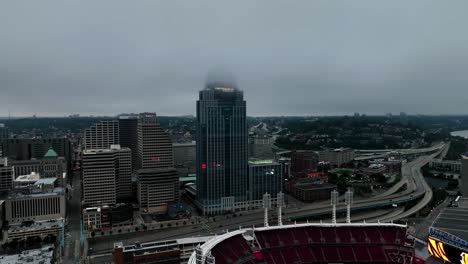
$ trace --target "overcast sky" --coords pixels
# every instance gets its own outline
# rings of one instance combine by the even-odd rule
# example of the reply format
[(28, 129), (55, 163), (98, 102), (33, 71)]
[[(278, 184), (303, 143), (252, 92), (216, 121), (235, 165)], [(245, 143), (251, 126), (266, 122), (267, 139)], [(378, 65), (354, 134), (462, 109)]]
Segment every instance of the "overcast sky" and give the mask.
[(162, 115), (176, 115), (195, 114), (195, 101), (207, 78), (233, 78), (245, 94), (249, 115), (328, 115), (358, 112), (372, 114), (397, 113), (401, 111), (423, 114), (468, 114), (468, 0), (439, 1), (419, 0), (390, 1), (332, 0), (277, 1), (271, 0), (210, 1), (192, 0), (136, 0), (128, 1), (106, 0), (76, 0), (38, 1), (0, 0), (0, 115), (28, 115), (101, 114), (112, 115), (124, 112), (152, 111)]

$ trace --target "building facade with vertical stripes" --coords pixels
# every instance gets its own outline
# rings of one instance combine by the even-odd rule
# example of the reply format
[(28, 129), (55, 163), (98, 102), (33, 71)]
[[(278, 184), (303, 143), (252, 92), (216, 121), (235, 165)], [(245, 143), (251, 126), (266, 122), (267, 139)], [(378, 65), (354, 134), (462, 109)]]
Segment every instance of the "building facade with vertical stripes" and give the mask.
[(111, 145), (119, 144), (119, 124), (118, 120), (105, 120), (94, 124), (90, 127), (84, 130), (84, 134), (83, 143), (84, 149), (109, 149)]
[(65, 218), (65, 190), (61, 187), (56, 187), (57, 180), (54, 178), (41, 178), (38, 174), (32, 173), (33, 174), (19, 176), (14, 182), (14, 186), (12, 190), (5, 201), (5, 220), (12, 224), (16, 224), (28, 221), (41, 221), (63, 219)]
[(13, 186), (14, 170), (14, 169), (9, 163), (8, 158), (0, 158), (0, 192), (3, 192), (11, 190)]
[(65, 198), (64, 193), (60, 193), (50, 192), (52, 193), (40, 194), (34, 194), (8, 199), (5, 202), (5, 220), (11, 223), (20, 223), (26, 221), (41, 221), (45, 220), (65, 218)]
[(118, 200), (131, 197), (131, 175), (132, 171), (131, 164), (131, 150), (127, 148), (122, 148), (118, 145), (114, 145), (107, 149), (88, 149), (83, 151), (82, 159), (83, 199), (83, 205), (88, 206), (115, 205)]
[(122, 115), (118, 117), (119, 127), (119, 142), (120, 146), (126, 148), (130, 148), (132, 153), (132, 169), (135, 170), (137, 169), (138, 157), (138, 129), (137, 131), (138, 123), (138, 115)]
[(140, 113), (138, 121), (138, 160), (139, 166), (137, 182), (137, 194), (140, 205), (140, 210), (144, 213), (165, 213), (167, 208), (168, 203), (178, 199), (178, 175), (174, 167), (173, 151), (172, 142), (169, 136), (160, 126), (155, 113)]
[(208, 85), (205, 89), (199, 92), (199, 99), (197, 103), (197, 199), (197, 206), (206, 214), (218, 213), (245, 208), (248, 204), (248, 133), (246, 121), (246, 102), (243, 97), (243, 92), (229, 85), (213, 83)]

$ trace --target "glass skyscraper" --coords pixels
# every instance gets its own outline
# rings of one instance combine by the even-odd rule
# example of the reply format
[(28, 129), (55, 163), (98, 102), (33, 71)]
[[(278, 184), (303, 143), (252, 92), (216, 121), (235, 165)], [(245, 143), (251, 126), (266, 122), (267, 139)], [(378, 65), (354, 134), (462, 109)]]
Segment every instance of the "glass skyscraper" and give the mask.
[(248, 204), (248, 133), (246, 121), (246, 102), (243, 97), (243, 92), (234, 87), (217, 83), (207, 84), (205, 89), (199, 92), (199, 99), (197, 103), (197, 204), (204, 214), (213, 214), (245, 208)]

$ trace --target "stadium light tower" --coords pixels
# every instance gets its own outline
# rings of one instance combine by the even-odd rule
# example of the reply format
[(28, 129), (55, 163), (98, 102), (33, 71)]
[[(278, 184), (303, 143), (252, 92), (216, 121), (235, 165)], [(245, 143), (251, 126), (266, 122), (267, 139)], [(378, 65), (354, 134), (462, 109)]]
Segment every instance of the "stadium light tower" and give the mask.
[(346, 221), (347, 223), (351, 223), (351, 205), (353, 202), (353, 193), (349, 187), (347, 191), (345, 194), (345, 200), (347, 207), (347, 212)]
[(204, 256), (203, 251), (201, 248), (200, 244), (198, 245), (197, 246), (195, 250), (196, 254), (196, 264), (203, 264), (204, 260)]
[(215, 258), (213, 255), (212, 257), (211, 250), (206, 257), (206, 264), (215, 264)]
[(339, 193), (335, 190), (334, 189), (331, 193), (331, 203), (333, 208), (332, 209), (332, 223), (335, 224), (336, 224), (336, 207), (338, 203), (338, 199)]
[(268, 211), (271, 207), (271, 195), (267, 193), (266, 192), (263, 196), (263, 200), (264, 216), (264, 226), (267, 227), (269, 226), (268, 221)]
[(283, 208), (285, 203), (284, 198), (284, 193), (280, 192), (277, 195), (277, 199), (278, 217), (278, 225), (281, 226), (283, 225), (282, 218), (282, 206)]

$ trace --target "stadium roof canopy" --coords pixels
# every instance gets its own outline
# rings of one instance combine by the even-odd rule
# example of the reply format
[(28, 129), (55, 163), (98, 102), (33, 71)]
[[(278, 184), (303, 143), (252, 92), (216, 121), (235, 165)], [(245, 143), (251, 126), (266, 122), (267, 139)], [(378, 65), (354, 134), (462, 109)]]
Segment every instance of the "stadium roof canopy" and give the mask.
[(441, 212), (433, 223), (432, 227), (442, 230), (458, 237), (468, 242), (468, 199), (464, 199), (459, 203), (459, 207), (450, 207), (445, 209)]

